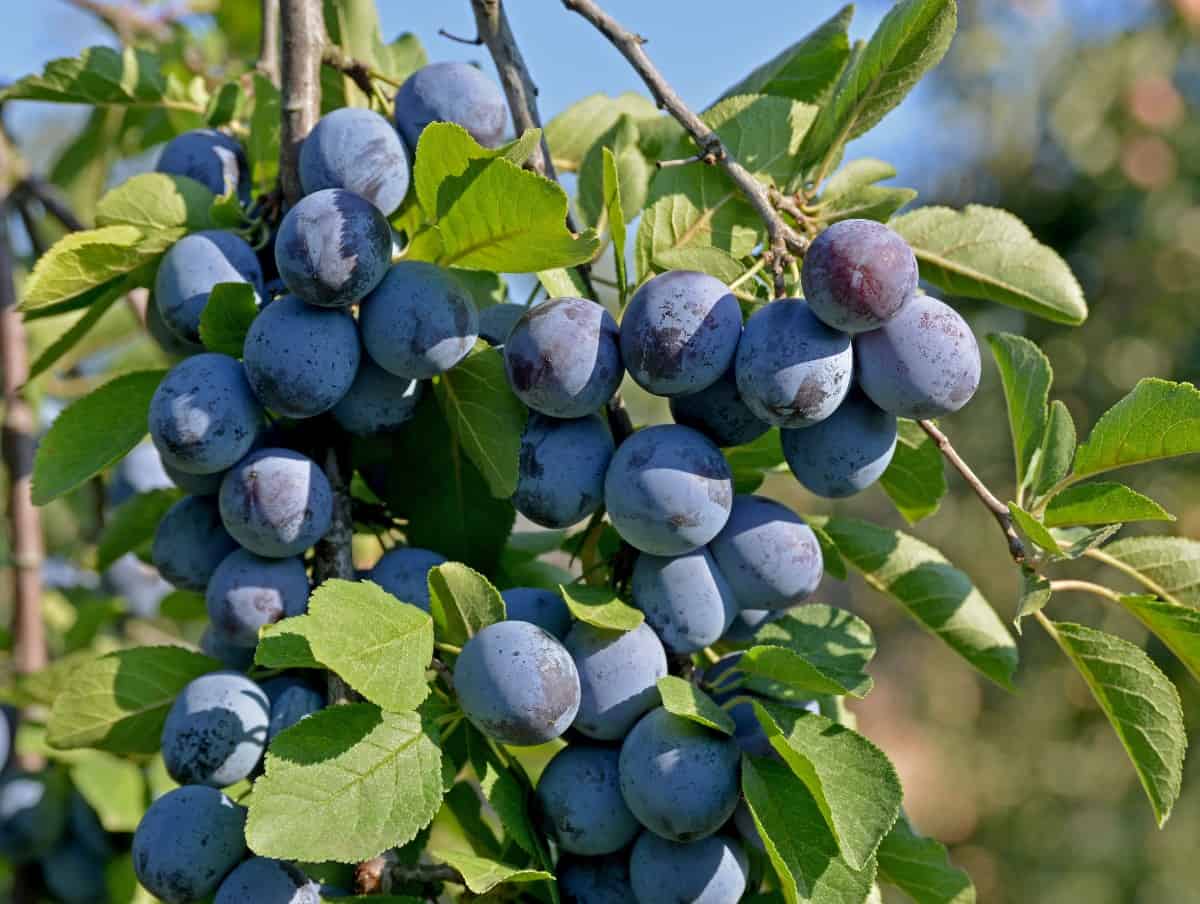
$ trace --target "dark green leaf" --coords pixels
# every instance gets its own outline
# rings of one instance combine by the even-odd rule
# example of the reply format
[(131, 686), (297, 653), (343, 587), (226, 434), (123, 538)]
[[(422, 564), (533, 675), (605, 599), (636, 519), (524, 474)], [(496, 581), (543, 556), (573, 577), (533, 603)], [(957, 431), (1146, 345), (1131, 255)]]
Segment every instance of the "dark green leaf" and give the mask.
[(736, 727), (730, 715), (693, 684), (678, 677), (669, 675), (658, 679), (657, 686), (665, 709), (678, 716), (731, 736), (734, 734)]
[(258, 313), (257, 298), (253, 286), (248, 283), (220, 283), (214, 286), (201, 314), (199, 330), (202, 342), (209, 351), (221, 353), (237, 359), (242, 357), (246, 334)]
[(1009, 502), (1008, 507), (1011, 515), (1018, 528), (1037, 546), (1056, 557), (1064, 554), (1056, 538), (1049, 531), (1044, 524), (1033, 515), (1013, 502)]
[(166, 512), (181, 496), (179, 491), (172, 489), (162, 489), (136, 494), (120, 505), (108, 519), (98, 545), (96, 569), (102, 572), (123, 555), (136, 550), (153, 539), (159, 523)]
[(881, 486), (908, 524), (914, 524), (936, 512), (947, 491), (942, 455), (928, 435), (913, 421), (899, 418), (897, 443), (891, 462), (880, 480)]
[[(604, 205), (613, 246), (613, 253), (617, 282), (619, 305), (624, 306), (629, 290), (626, 255), (627, 223), (622, 200), (621, 177), (616, 158), (610, 149), (604, 148), (602, 184), (604, 199)], [(631, 211), (637, 212), (641, 206), (631, 206)], [(640, 200), (644, 203), (644, 193)]]
[(1044, 439), (1048, 415), (1048, 398), (1053, 375), (1048, 359), (1032, 341), (1012, 334), (1001, 333), (989, 335), (988, 341), (998, 366), (1006, 398), (1015, 460), (1018, 487), (1025, 487), (1029, 479), (1035, 456)]
[(1107, 546), (1099, 553), (1098, 557), (1135, 577), (1151, 591), (1168, 601), (1200, 608), (1200, 541), (1182, 537), (1144, 536), (1122, 539)]
[(1067, 407), (1059, 399), (1051, 402), (1045, 435), (1038, 452), (1032, 485), (1035, 498), (1041, 498), (1070, 473), (1076, 446), (1076, 433), (1073, 420)]
[(1048, 527), (1087, 525), (1100, 525), (1118, 522), (1150, 521), (1174, 521), (1174, 517), (1151, 499), (1121, 484), (1110, 482), (1099, 481), (1070, 487), (1055, 495), (1046, 507), (1044, 522)]
[(801, 655), (824, 675), (840, 686), (838, 693), (846, 692), (859, 697), (864, 696), (871, 688), (872, 680), (865, 672), (865, 667), (873, 657), (876, 649), (874, 637), (868, 624), (850, 612), (821, 604), (811, 603), (794, 608), (782, 619), (762, 625), (755, 634), (755, 642), (785, 647)]
[(1200, 452), (1200, 392), (1191, 383), (1175, 383), (1159, 379), (1141, 379), (1131, 392), (1101, 416), (1084, 442), (1079, 447), (1075, 457), (1074, 476), (1083, 477), (1127, 466)]
[(919, 836), (902, 815), (880, 846), (877, 857), (880, 879), (902, 890), (917, 904), (976, 904), (976, 892), (969, 875), (951, 864), (945, 846), (935, 840)]

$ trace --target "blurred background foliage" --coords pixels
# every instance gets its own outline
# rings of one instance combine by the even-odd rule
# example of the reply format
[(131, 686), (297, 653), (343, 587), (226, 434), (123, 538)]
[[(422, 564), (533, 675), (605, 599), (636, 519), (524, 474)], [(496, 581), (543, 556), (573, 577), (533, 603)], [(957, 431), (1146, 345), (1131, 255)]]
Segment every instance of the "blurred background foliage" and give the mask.
[[(1058, 327), (1000, 307), (957, 301), (980, 337), (997, 330), (1024, 333), (1040, 343), (1055, 366), (1055, 395), (1068, 405), (1081, 432), (1144, 375), (1196, 382), (1200, 374), (1200, 166), (1200, 0), (960, 0), (960, 32), (945, 62), (895, 116), (907, 131), (893, 129), (887, 146), (901, 149), (899, 183), (921, 186), (920, 204), (990, 203), (1010, 209), (1068, 259), (1086, 289), (1092, 316), (1082, 328)], [(1021, 641), (1022, 665), (1012, 695), (984, 682), (888, 601), (853, 579), (848, 585), (827, 580), (823, 599), (867, 618), (877, 634), (876, 690), (856, 707), (865, 733), (883, 746), (901, 771), (910, 815), (921, 831), (949, 843), (954, 858), (971, 872), (984, 904), (1161, 904), (1197, 900), (1200, 839), (1200, 758), (1190, 758), (1182, 797), (1166, 830), (1158, 831), (1123, 752), (1077, 674), (1033, 623)], [(64, 190), (85, 222), (103, 188), (147, 166), (164, 134), (163, 113), (101, 111), (82, 121), (59, 108), (37, 117), (5, 115), (26, 161)], [(180, 81), (236, 78), (238, 59), (253, 59), (258, 43), (257, 2), (203, 0), (185, 21), (116, 36), (154, 42)], [(1018, 580), (993, 521), (952, 474), (941, 511), (914, 531), (968, 571), (1005, 619), (1014, 613)], [(118, 304), (76, 354), (32, 386), (44, 421), (94, 381), (145, 364), (162, 354), (138, 332), (132, 310)], [(999, 379), (985, 354), (985, 378), (974, 402), (943, 425), (960, 451), (998, 495), (1012, 496), (1012, 463)], [(49, 594), (47, 614), (56, 656), (87, 646), (98, 627), (116, 618), (130, 643), (155, 641), (155, 619), (130, 619), (110, 601), (108, 584)], [(1087, 599), (1058, 596), (1051, 604), (1056, 618), (1083, 620), (1141, 643), (1180, 687), (1190, 730), (1200, 729), (1200, 691), (1181, 666), (1130, 618)], [(55, 502), (43, 512), (47, 543), (61, 579), (80, 548), (93, 542), (106, 491), (98, 485)], [(1178, 514), (1177, 533), (1200, 537), (1200, 484), (1193, 460), (1121, 475)], [(843, 513), (904, 527), (880, 490), (836, 506)], [(786, 476), (774, 475), (764, 490), (808, 512), (829, 510)], [(60, 317), (29, 324), (34, 356), (66, 328)], [(629, 391), (639, 420), (663, 419), (666, 413)], [(57, 237), (50, 219), (31, 225), (40, 245)], [(437, 59), (446, 45), (432, 34), (418, 33)], [(600, 71), (588, 74), (588, 90), (611, 89)], [(385, 30), (405, 15), (384, 5)], [(1087, 561), (1076, 565), (1080, 577), (1093, 577)], [(27, 234), (22, 224), (11, 223), (19, 244)], [(767, 58), (770, 45), (745, 56)], [(36, 245), (20, 246), (30, 260)]]

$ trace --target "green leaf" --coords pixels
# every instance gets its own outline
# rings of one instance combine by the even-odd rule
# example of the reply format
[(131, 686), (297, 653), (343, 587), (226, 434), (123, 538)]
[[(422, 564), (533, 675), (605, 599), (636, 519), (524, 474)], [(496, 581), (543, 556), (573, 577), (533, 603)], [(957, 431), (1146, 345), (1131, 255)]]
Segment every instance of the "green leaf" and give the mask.
[(504, 620), (506, 614), (504, 602), (500, 594), (487, 578), (461, 563), (451, 562), (429, 569), (428, 582), (432, 614), (438, 638), (447, 643), (462, 645), (477, 632), (488, 625)]
[(1076, 433), (1073, 420), (1067, 407), (1060, 400), (1054, 400), (1050, 406), (1045, 435), (1040, 445), (1032, 482), (1032, 488), (1035, 498), (1041, 498), (1070, 473), (1076, 447)]
[(250, 125), (250, 137), (246, 144), (246, 151), (253, 184), (257, 192), (263, 192), (277, 180), (279, 170), (281, 115), (281, 97), (279, 89), (260, 73), (254, 73), (254, 104)]
[(1020, 336), (1002, 333), (988, 335), (988, 341), (1000, 373), (1006, 399), (1015, 460), (1018, 487), (1026, 487), (1036, 455), (1044, 439), (1047, 425), (1049, 392), (1053, 376), (1049, 361), (1035, 343)]
[(893, 178), (898, 174), (895, 167), (884, 161), (872, 158), (859, 158), (846, 163), (827, 180), (821, 194), (821, 201), (828, 200), (840, 195)]
[(902, 208), (917, 198), (918, 192), (914, 189), (902, 187), (869, 185), (858, 187), (844, 193), (829, 197), (828, 204), (821, 210), (821, 218), (824, 223), (830, 224), (853, 218), (873, 220), (885, 224)]
[(662, 701), (662, 706), (671, 713), (732, 737), (736, 727), (731, 716), (709, 697), (690, 682), (678, 677), (669, 675), (658, 679), (657, 685)]
[(258, 313), (257, 297), (253, 287), (248, 283), (220, 283), (214, 286), (201, 314), (199, 330), (202, 342), (209, 351), (221, 353), (237, 359), (242, 357), (246, 334)]
[(70, 764), (69, 769), (72, 785), (95, 811), (104, 829), (111, 833), (132, 833), (137, 827), (146, 808), (146, 782), (141, 768), (135, 763), (102, 751), (88, 751)]
[(859, 676), (860, 680), (848, 687), (835, 675), (829, 675), (816, 663), (810, 662), (804, 654), (784, 646), (758, 645), (744, 651), (737, 665), (742, 672), (781, 685), (807, 696), (822, 695), (839, 695), (851, 693), (855, 696), (862, 696), (871, 688), (871, 679), (866, 676)]
[(747, 268), (741, 261), (719, 248), (699, 245), (689, 245), (684, 247), (661, 249), (654, 254), (653, 265), (661, 270), (686, 269), (706, 273), (729, 285), (742, 276)]
[(596, 627), (616, 631), (625, 632), (633, 630), (643, 623), (644, 615), (641, 611), (623, 602), (612, 589), (579, 585), (560, 585), (559, 590), (569, 610), (574, 618)]
[(38, 260), (23, 289), (22, 310), (33, 310), (74, 298), (89, 290), (95, 289), (131, 272), (164, 250), (161, 241), (173, 241), (182, 235), (181, 231), (167, 232), (150, 244), (140, 230), (132, 226), (116, 225), (66, 235)]
[(1108, 718), (1131, 760), (1149, 799), (1160, 827), (1166, 822), (1180, 790), (1183, 761), (1187, 742), (1178, 692), (1170, 681), (1140, 648), (1122, 639), (1082, 625), (1059, 622), (1053, 625), (1053, 638), (1080, 672), (1100, 707)]
[(726, 91), (720, 99), (749, 94), (778, 95), (809, 103), (817, 104), (824, 101), (831, 87), (844, 67), (849, 56), (849, 40), (847, 32), (854, 10), (853, 5), (847, 5), (816, 29), (757, 68)]
[(541, 271), (537, 274), (539, 282), (546, 291), (549, 298), (571, 297), (588, 298), (588, 290), (577, 270), (573, 269), (554, 268), (549, 270)]
[(1017, 632), (1021, 633), (1021, 623), (1024, 618), (1042, 610), (1049, 601), (1052, 595), (1052, 590), (1050, 582), (1031, 568), (1022, 565), (1021, 572), (1018, 610), (1013, 622)]
[(440, 750), (424, 730), (417, 713), (390, 713), (369, 704), (349, 704), (322, 709), (276, 736), (267, 754), (265, 775), (256, 782), (250, 799), (246, 833), (248, 845), (260, 856), (315, 862), (356, 863), (408, 842), (435, 817), (443, 793)]
[(637, 127), (630, 116), (622, 116), (589, 150), (582, 163), (578, 178), (577, 206), (584, 223), (600, 229), (607, 228), (612, 229), (614, 221), (608, 216), (608, 196), (604, 187), (604, 163), (606, 150), (613, 155), (616, 181), (620, 189), (620, 197), (624, 199), (630, 213), (628, 217), (621, 211), (619, 223), (623, 225), (634, 218), (644, 205), (650, 181), (654, 170), (639, 148)]
[(820, 715), (777, 704), (754, 702), (755, 713), (773, 747), (808, 788), (836, 839), (842, 856), (852, 869), (862, 869), (870, 863), (883, 837), (889, 832), (899, 816), (902, 790), (894, 768), (883, 752), (861, 735)]
[(534, 827), (529, 810), (529, 801), (532, 789), (519, 766), (510, 767), (502, 763), (482, 734), (468, 724), (464, 729), (467, 733), (469, 757), (482, 793), (497, 815), (508, 837), (530, 855), (539, 856), (539, 836)]
[(630, 92), (614, 97), (597, 94), (584, 98), (558, 114), (546, 125), (545, 134), (555, 168), (561, 172), (572, 172), (579, 169), (587, 152), (601, 136), (611, 128), (623, 114), (628, 114), (635, 119), (656, 117), (659, 111), (652, 101), (638, 94)]
[(1013, 502), (1009, 502), (1008, 509), (1015, 523), (1026, 536), (1039, 547), (1057, 558), (1065, 554), (1054, 535), (1049, 532), (1045, 525), (1034, 516)]
[[(621, 182), (617, 159), (609, 148), (603, 150), (603, 173), (602, 184), (605, 209), (613, 245), (613, 252), (620, 307), (624, 306), (629, 290), (629, 284), (626, 259), (627, 223), (622, 201)], [(640, 207), (631, 205), (631, 212), (639, 211)]]
[(47, 727), (47, 742), (56, 749), (91, 747), (119, 754), (149, 754), (159, 750), (161, 732), (168, 710), (183, 687), (197, 677), (220, 668), (216, 661), (181, 647), (167, 646), (148, 646), (116, 651), (97, 658), (73, 671), (69, 687), (55, 699)]
[(1120, 595), (1120, 603), (1137, 618), (1170, 649), (1196, 679), (1200, 682), (1200, 612), (1193, 608), (1159, 600), (1154, 595)]
[(1081, 324), (1089, 314), (1083, 292), (1066, 262), (1051, 248), (1040, 243), (1017, 217), (1003, 210), (971, 204), (961, 211), (935, 206), (922, 208), (892, 220), (889, 225), (910, 244), (918, 260), (921, 277), (949, 294), (997, 302), (1023, 310), (1050, 321), (1072, 325)]
[(134, 227), (146, 234), (164, 230), (181, 228), (192, 231), (211, 228), (210, 210), (214, 201), (214, 194), (206, 186), (188, 177), (152, 172), (134, 176), (110, 191), (98, 202), (95, 218), (98, 227), (126, 225)]
[(861, 572), (870, 585), (896, 599), (921, 624), (937, 636), (982, 673), (1005, 688), (1010, 688), (1018, 657), (1015, 643), (995, 611), (966, 574), (951, 565), (938, 550), (909, 535), (853, 519), (831, 518), (822, 525), (845, 558)]
[(761, 484), (767, 474), (786, 469), (786, 462), (784, 458), (778, 428), (773, 428), (748, 444), (723, 450), (733, 476), (735, 492), (741, 494), (754, 492)]
[(1145, 536), (1122, 539), (1107, 546), (1098, 554), (1098, 558), (1136, 577), (1152, 591), (1167, 601), (1200, 608), (1200, 541), (1179, 537)]
[(967, 873), (951, 865), (945, 846), (938, 841), (920, 836), (902, 815), (880, 846), (877, 859), (880, 879), (900, 889), (917, 904), (976, 904), (975, 889)]
[(495, 347), (470, 355), (435, 383), (435, 394), (446, 420), (462, 449), (488, 483), (492, 495), (498, 498), (509, 498), (516, 490), (521, 439), (528, 413), (527, 407), (512, 393), (505, 371), (502, 351)]
[(166, 371), (136, 371), (118, 377), (71, 404), (54, 422), (38, 446), (34, 467), (32, 496), (35, 504), (42, 505), (70, 491), (118, 461), (138, 444), (147, 433), (147, 414), (150, 400)]
[(122, 279), (116, 279), (100, 287), (103, 291), (90, 304), (87, 311), (53, 343), (42, 352), (31, 366), (27, 381), (32, 381), (55, 365), (88, 335), (100, 320), (122, 296), (124, 285)]
[(1044, 522), (1049, 527), (1085, 525), (1100, 525), (1118, 522), (1151, 521), (1174, 521), (1174, 517), (1151, 499), (1121, 484), (1112, 482), (1098, 481), (1067, 488), (1053, 497), (1046, 508)]
[(829, 102), (822, 107), (798, 154), (800, 164), (805, 167), (833, 158), (848, 141), (865, 133), (898, 105), (926, 72), (937, 65), (948, 48), (956, 26), (956, 6), (954, 0), (901, 0), (886, 14), (862, 52), (853, 55), (838, 79)]
[(864, 904), (871, 892), (876, 866), (873, 860), (862, 870), (854, 870), (844, 860), (813, 796), (805, 785), (785, 764), (766, 758), (744, 756), (742, 763), (742, 785), (745, 798), (768, 856), (779, 878), (784, 900), (790, 904)]
[[(54, 59), (47, 63), (42, 74), (26, 76), (0, 93), (0, 98), (6, 101), (18, 99), (93, 105), (139, 105), (160, 103), (168, 91), (169, 85), (160, 68), (158, 57), (148, 51), (128, 48), (124, 52), (107, 47), (98, 46), (86, 49), (78, 57)], [(204, 111), (201, 105), (195, 112)]]
[(541, 870), (517, 868), (497, 861), (483, 858), (467, 852), (437, 849), (430, 852), (432, 857), (457, 869), (462, 875), (465, 884), (470, 891), (479, 894), (485, 894), (500, 885), (554, 880), (553, 874)]
[(875, 654), (876, 646), (872, 631), (865, 621), (844, 610), (822, 604), (810, 603), (792, 609), (782, 619), (762, 625), (755, 634), (755, 643), (785, 647), (802, 656), (825, 676), (840, 686), (838, 693), (846, 692), (859, 697), (866, 695), (872, 685), (872, 679), (865, 672), (865, 668)]
[(478, 144), (462, 126), (446, 122), (436, 122), (422, 132), (419, 146), (423, 155), (414, 170), (413, 186), (419, 202), (429, 218), (434, 219), (445, 213), (461, 191), (461, 185), (455, 180), (466, 175), (473, 161), (488, 161), (502, 157), (519, 166), (523, 164), (539, 142), (540, 132), (534, 129), (528, 130), (517, 140), (499, 148), (488, 148)]
[(240, 84), (236, 82), (226, 82), (220, 86), (210, 99), (208, 106), (205, 112), (205, 122), (209, 127), (216, 128), (229, 124), (235, 117), (237, 109), (243, 98)]
[(1101, 416), (1076, 453), (1073, 476), (1083, 477), (1127, 466), (1200, 452), (1200, 392), (1191, 383), (1176, 383), (1159, 379), (1141, 379), (1131, 392)]
[(300, 618), (287, 618), (273, 625), (267, 626), (260, 631), (260, 638), (255, 650), (254, 664), (264, 668), (275, 669), (322, 669), (322, 663), (318, 662), (303, 631), (305, 626)]
[[(462, 835), (477, 855), (489, 858), (501, 856), (502, 847), (484, 814), (481, 797), (474, 786), (473, 782), (462, 780), (453, 785), (446, 794), (444, 801), (444, 807), (453, 817)], [(443, 747), (444, 763), (449, 756)]]
[(116, 508), (105, 525), (98, 544), (96, 570), (102, 572), (124, 554), (135, 551), (153, 539), (159, 523), (169, 508), (180, 499), (181, 493), (174, 489), (162, 489), (136, 494)]
[(832, 538), (821, 525), (810, 521), (809, 526), (816, 536), (821, 550), (825, 574), (844, 582), (848, 577), (848, 572), (845, 561)]
[(173, 590), (164, 597), (159, 605), (159, 614), (163, 617), (183, 622), (190, 621), (204, 621), (208, 618), (205, 598), (204, 594), (195, 591)]
[(947, 491), (943, 458), (935, 444), (916, 422), (899, 418), (896, 448), (889, 466), (880, 479), (881, 486), (908, 524), (914, 524), (936, 512)]

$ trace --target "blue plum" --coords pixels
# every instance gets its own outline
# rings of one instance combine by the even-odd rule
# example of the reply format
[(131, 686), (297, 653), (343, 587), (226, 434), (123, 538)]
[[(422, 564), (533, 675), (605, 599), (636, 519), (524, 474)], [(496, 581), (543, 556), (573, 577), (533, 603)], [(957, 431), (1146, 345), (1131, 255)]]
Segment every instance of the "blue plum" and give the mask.
[(317, 904), (321, 904), (320, 886), (306, 877), (300, 870), (290, 863), (256, 856), (241, 863), (221, 882), (212, 904)]
[(798, 481), (813, 494), (827, 498), (840, 498), (853, 495), (867, 488), (882, 476), (892, 459), (897, 441), (897, 425), (895, 416), (883, 411), (855, 388), (834, 414), (820, 423), (804, 429), (781, 431), (782, 448), (789, 467)]
[(614, 853), (629, 844), (641, 828), (621, 797), (619, 782), (619, 753), (615, 748), (573, 744), (555, 755), (541, 775), (535, 792), (552, 834), (562, 850), (579, 855), (593, 856)]
[(568, 633), (564, 643), (575, 663), (580, 682), (581, 700), (574, 728), (583, 735), (599, 740), (621, 739), (641, 716), (660, 702), (656, 681), (668, 673), (666, 654), (661, 642), (649, 625), (642, 623), (632, 631), (624, 632), (603, 629), (583, 622), (576, 622)]
[(231, 644), (210, 626), (204, 630), (199, 643), (202, 653), (218, 661), (227, 669), (240, 672), (248, 670), (253, 663), (255, 648), (239, 646)]
[(463, 713), (483, 733), (504, 744), (526, 746), (542, 744), (560, 736), (569, 728), (580, 706), (580, 677), (570, 655), (560, 642), (547, 632), (531, 623), (507, 620), (484, 627), (466, 643), (455, 665), (454, 684)]
[(145, 327), (150, 337), (170, 359), (181, 359), (206, 351), (205, 347), (202, 343), (189, 341), (176, 334), (165, 322), (157, 303), (152, 299), (146, 308)]
[(288, 290), (307, 303), (323, 307), (345, 307), (360, 301), (378, 285), (388, 270), (393, 249), (393, 238), (389, 222), (375, 205), (351, 192), (339, 189), (325, 189), (303, 197), (285, 216), (280, 225), (275, 246), (275, 257), (280, 276)]
[(703, 433), (720, 447), (731, 447), (751, 443), (769, 430), (771, 426), (758, 418), (742, 399), (737, 387), (735, 367), (731, 366), (716, 382), (696, 393), (672, 397), (669, 404), (671, 415), (676, 423), (693, 428)]
[(259, 298), (266, 297), (261, 269), (254, 251), (242, 238), (231, 232), (216, 229), (188, 234), (172, 245), (159, 264), (154, 287), (154, 302), (165, 325), (187, 343), (200, 342), (200, 319), (214, 286), (221, 283), (249, 283)]
[(668, 840), (680, 842), (694, 841), (714, 834), (732, 815), (739, 799), (739, 748), (734, 740), (658, 707), (647, 714), (634, 726), (622, 744), (620, 758), (621, 793), (633, 814), (650, 831)]
[(852, 345), (848, 336), (829, 327), (816, 318), (805, 302), (795, 299), (781, 299), (765, 305), (752, 315), (746, 323), (736, 358), (736, 381), (742, 400), (759, 419), (776, 426), (798, 428), (812, 425), (831, 415), (845, 398), (851, 384), (853, 359)]
[(896, 316), (917, 290), (918, 268), (914, 253), (901, 236), (883, 224), (871, 220), (849, 219), (833, 224), (815, 239), (806, 253), (801, 276), (804, 295), (813, 313), (830, 327), (844, 332), (855, 333), (876, 329)]
[(650, 832), (645, 832), (637, 839), (630, 856), (630, 874), (632, 887), (638, 904), (660, 904), (665, 901), (687, 902), (691, 904), (738, 904), (746, 890), (749, 877), (749, 861), (739, 842), (720, 834), (687, 843), (680, 843), (661, 838)]
[(896, 317), (879, 329), (857, 336), (855, 342), (859, 384), (868, 397), (883, 410), (896, 415), (916, 419), (927, 419), (948, 415), (962, 408), (971, 398), (978, 387), (981, 371), (981, 360), (977, 342), (969, 326), (959, 314), (941, 301), (924, 294), (912, 298)]
[(243, 809), (214, 787), (190, 785), (171, 790), (153, 802), (144, 815), (133, 837), (132, 852), (135, 874), (143, 887), (167, 904), (189, 904), (214, 892), (223, 879), (242, 859), (246, 850), (244, 831), (246, 815)]
[(203, 353), (184, 360), (171, 369), (155, 391), (149, 408), (148, 421), (150, 435), (166, 466), (192, 474), (209, 474), (228, 469), (250, 450), (258, 437), (263, 425), (263, 411), (252, 391), (241, 364), (229, 356), (213, 353)]
[(742, 330), (742, 316), (738, 301), (723, 282), (704, 273), (681, 270), (661, 274), (644, 283), (633, 296), (624, 312), (620, 327), (621, 350), (625, 367), (636, 382), (652, 394), (669, 397), (697, 392), (715, 383), (732, 363)]
[(563, 638), (570, 628), (572, 621), (570, 613), (559, 592), (533, 587), (517, 587), (503, 591), (501, 595), (506, 607), (507, 619), (526, 622), (536, 625), (559, 639)]
[(217, 495), (226, 471), (222, 470), (207, 474), (194, 474), (184, 471), (164, 462), (163, 467), (165, 472), (173, 484), (187, 494), (200, 496)]
[(203, 784), (218, 788), (228, 786), (249, 776), (258, 764), (266, 746), (270, 706), (267, 696), (257, 684), (237, 672), (221, 671), (200, 676), (184, 687), (169, 710), (162, 733), (162, 755), (167, 772), (181, 784)]
[(214, 498), (186, 496), (168, 510), (157, 527), (151, 550), (152, 561), (164, 579), (180, 589), (203, 591), (213, 573), (224, 558), (237, 548), (236, 542), (224, 528), (218, 507)]
[(555, 528), (568, 527), (591, 515), (603, 505), (605, 476), (614, 451), (613, 438), (604, 419), (597, 415), (571, 419), (557, 419), (534, 413), (529, 417), (521, 437), (517, 487), (511, 499), (516, 510), (540, 526)]
[(104, 858), (74, 842), (69, 842), (59, 846), (41, 859), (42, 873), (48, 890), (60, 904), (94, 904), (108, 899)]
[(276, 734), (296, 724), (307, 716), (324, 708), (326, 701), (325, 694), (306, 679), (287, 675), (283, 675), (264, 681), (261, 686), (270, 701), (270, 716), (268, 726), (268, 741), (274, 738)]
[(709, 552), (702, 548), (676, 557), (662, 557), (641, 553), (635, 562), (631, 582), (633, 603), (642, 611), (667, 650), (675, 654), (689, 654), (700, 650), (721, 639), (739, 610), (732, 591)]
[(779, 502), (755, 495), (739, 495), (734, 500), (728, 523), (709, 547), (742, 610), (776, 610), (791, 607), (804, 600), (815, 591), (823, 575), (823, 558), (816, 536), (800, 517)]
[(661, 425), (644, 428), (623, 441), (613, 457), (605, 479), (605, 502), (611, 521), (622, 538), (640, 551), (662, 556), (680, 555), (703, 546), (719, 533), (728, 519), (733, 496), (731, 471), (725, 457), (707, 437), (691, 428), (675, 425)]
[(242, 549), (237, 549), (224, 558), (212, 574), (205, 591), (207, 608), (212, 627), (228, 642), (238, 646), (253, 647), (257, 644), (259, 628), (284, 618), (306, 613), (309, 592), (309, 582), (303, 561), (299, 557), (281, 558), (264, 558)]
[(512, 303), (502, 303), (483, 308), (479, 313), (479, 336), (493, 346), (503, 345), (514, 327), (528, 309), (523, 305)]
[(63, 774), (46, 770), (39, 774), (30, 774), (18, 771), (8, 772), (0, 781), (0, 856), (14, 862), (22, 862), (49, 852), (62, 838), (68, 822), (69, 793)]
[(429, 379), (450, 369), (469, 354), (478, 337), (478, 313), (468, 288), (448, 270), (427, 262), (403, 261), (392, 266), (377, 287), (364, 299), (360, 312), (360, 323), (366, 352), (381, 367), (395, 375), (412, 379)]
[(557, 298), (544, 301), (526, 311), (509, 334), (504, 346), (505, 367), (514, 392), (526, 405), (539, 413), (558, 418), (578, 418), (595, 412), (611, 398), (618, 388), (624, 372), (619, 347), (619, 330), (611, 314), (597, 303), (582, 298)]
[(423, 394), (423, 383), (409, 378), (395, 376), (379, 366), (367, 355), (360, 362), (356, 376), (348, 391), (332, 409), (332, 415), (341, 428), (357, 436), (373, 436), (393, 432), (412, 418)]
[(392, 124), (384, 116), (364, 108), (345, 107), (330, 112), (323, 116), (305, 139), (301, 148), (299, 163), (300, 180), (306, 195), (325, 189), (346, 189), (373, 203), (385, 216), (389, 216), (399, 208), (410, 187), (410, 171), (407, 151)]
[(249, 204), (251, 191), (250, 172), (242, 146), (232, 137), (211, 129), (197, 129), (180, 134), (166, 143), (156, 164), (157, 172), (187, 177), (201, 183), (216, 195), (224, 195), (234, 189), (243, 204)]
[(353, 317), (345, 310), (319, 308), (306, 304), (296, 296), (290, 295), (271, 302), (253, 322), (245, 337), (243, 360), (247, 377), (255, 394), (265, 407), (286, 417), (307, 418), (331, 409), (347, 394), (356, 376), (361, 356), (359, 332)]
[(301, 454), (288, 449), (268, 448), (253, 452), (231, 469), (224, 479), (218, 498), (221, 517), (227, 531), (246, 549), (261, 556), (283, 558), (298, 555), (317, 542), (329, 528), (332, 518), (332, 492), (326, 475), (312, 460)]
[(413, 73), (401, 86), (395, 97), (395, 117), (396, 125), (408, 148), (416, 153), (420, 136), (426, 126), (435, 121), (455, 123), (463, 127), (480, 144), (486, 147), (495, 147), (502, 143), (508, 118), (508, 109), (505, 97), (496, 83), (474, 66), (458, 62), (439, 62), (427, 65)]
[(556, 873), (558, 888), (565, 904), (631, 904), (634, 900), (629, 878), (628, 857), (623, 853), (600, 857), (581, 857), (563, 856), (557, 866)]
[(430, 600), (428, 588), (428, 570), (448, 561), (445, 557), (433, 551), (411, 547), (398, 547), (385, 554), (370, 571), (367, 577), (401, 601), (430, 611)]

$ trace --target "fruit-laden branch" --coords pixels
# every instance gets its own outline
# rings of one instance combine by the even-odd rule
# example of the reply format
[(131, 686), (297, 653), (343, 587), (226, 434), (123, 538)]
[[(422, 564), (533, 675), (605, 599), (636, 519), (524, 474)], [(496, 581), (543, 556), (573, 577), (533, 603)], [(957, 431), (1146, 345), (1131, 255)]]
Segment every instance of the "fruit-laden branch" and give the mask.
[(723, 169), (752, 206), (766, 226), (776, 294), (783, 295), (784, 273), (793, 253), (803, 254), (809, 241), (787, 224), (772, 203), (767, 189), (727, 151), (718, 135), (703, 122), (686, 104), (658, 70), (643, 49), (644, 38), (626, 29), (591, 0), (561, 0), (566, 8), (582, 16), (604, 35), (630, 63), (651, 92), (657, 104), (682, 125), (699, 147), (704, 160), (712, 160)]
[(1015, 528), (1012, 516), (1007, 506), (997, 497), (990, 490), (961, 457), (948, 438), (931, 420), (920, 420), (919, 424), (946, 459), (959, 473), (976, 495), (997, 521), (1005, 537), (1011, 557), (1017, 565), (1027, 564), (1027, 552)]
[(319, 70), (325, 33), (320, 0), (281, 0), (281, 26), (282, 124), (280, 150), (280, 175), (284, 198), (287, 205), (294, 205), (303, 195), (299, 174), (299, 158), (302, 142), (317, 122), (320, 114), (320, 91)]

